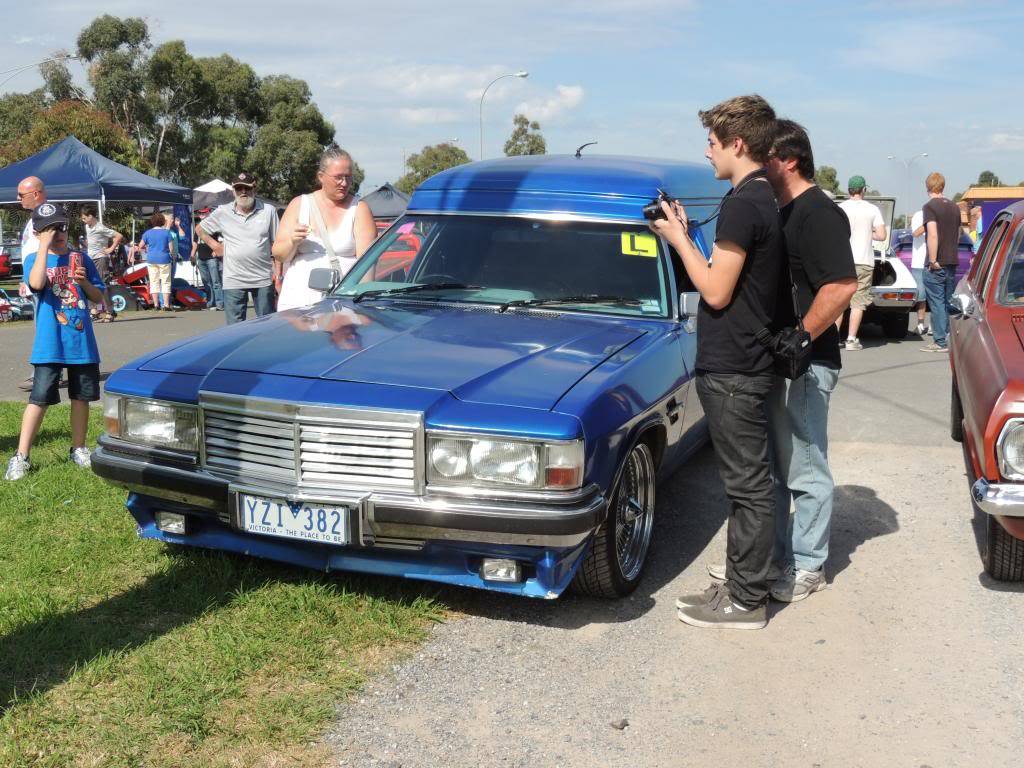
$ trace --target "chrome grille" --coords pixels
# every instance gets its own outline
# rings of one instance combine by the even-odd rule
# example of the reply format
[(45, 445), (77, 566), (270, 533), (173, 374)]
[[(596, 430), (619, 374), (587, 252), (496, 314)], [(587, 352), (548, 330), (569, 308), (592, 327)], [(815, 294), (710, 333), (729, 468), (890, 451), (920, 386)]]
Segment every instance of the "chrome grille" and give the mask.
[(310, 406), (252, 398), (239, 398), (211, 393), (200, 393), (203, 427), (203, 466), (213, 473), (258, 486), (264, 483), (295, 486), (301, 488), (339, 490), (349, 489), (416, 490), (422, 478), (420, 448), (422, 441), (422, 420), (418, 413)]

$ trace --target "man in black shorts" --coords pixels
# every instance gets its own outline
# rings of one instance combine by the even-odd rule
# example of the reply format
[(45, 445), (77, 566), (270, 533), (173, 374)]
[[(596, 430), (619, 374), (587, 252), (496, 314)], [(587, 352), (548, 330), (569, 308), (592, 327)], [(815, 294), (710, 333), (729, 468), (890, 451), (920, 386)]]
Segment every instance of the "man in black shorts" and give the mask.
[(707, 261), (688, 236), (686, 212), (680, 204), (661, 204), (666, 218), (653, 221), (650, 228), (673, 246), (702, 300), (698, 309), (697, 392), (706, 415), (722, 479), (731, 508), (728, 520), (726, 582), (715, 582), (701, 594), (682, 596), (677, 602), (679, 620), (692, 626), (759, 629), (767, 624), (768, 573), (772, 554), (775, 504), (768, 446), (768, 423), (766, 399), (775, 381), (772, 357), (756, 336), (774, 322), (784, 251), (779, 212), (765, 169), (774, 137), (775, 112), (765, 100), (757, 95), (732, 98), (698, 115), (709, 132), (707, 155), (718, 179), (729, 179), (734, 186), (722, 202), (711, 260)]
[(841, 365), (838, 329), (835, 325), (857, 288), (857, 275), (850, 243), (849, 217), (814, 182), (815, 165), (807, 132), (792, 120), (779, 120), (767, 171), (781, 209), (790, 274), (784, 273), (786, 286), (780, 297), (777, 327), (795, 325), (788, 275), (797, 289), (797, 300), (805, 329), (813, 339), (811, 367), (793, 382), (780, 377), (769, 396), (769, 415), (776, 474), (776, 534), (775, 561), (781, 574), (771, 587), (771, 596), (783, 602), (796, 602), (826, 587), (823, 563), (827, 560), (834, 484), (827, 460), (829, 400), (838, 380)]

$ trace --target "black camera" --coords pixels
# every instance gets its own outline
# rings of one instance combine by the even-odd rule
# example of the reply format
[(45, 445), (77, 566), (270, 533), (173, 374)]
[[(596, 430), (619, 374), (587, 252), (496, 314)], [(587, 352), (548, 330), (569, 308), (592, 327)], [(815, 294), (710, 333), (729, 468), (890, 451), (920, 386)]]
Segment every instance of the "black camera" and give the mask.
[(661, 202), (673, 203), (678, 201), (659, 188), (657, 197), (652, 202), (645, 205), (642, 209), (643, 216), (647, 219), (652, 221), (666, 218), (665, 213), (661, 206)]

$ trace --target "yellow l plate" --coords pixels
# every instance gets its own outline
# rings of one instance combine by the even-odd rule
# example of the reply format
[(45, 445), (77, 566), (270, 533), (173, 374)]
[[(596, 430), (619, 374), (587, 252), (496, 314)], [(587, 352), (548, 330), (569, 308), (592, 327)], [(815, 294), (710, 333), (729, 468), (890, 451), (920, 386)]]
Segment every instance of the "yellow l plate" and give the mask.
[(657, 247), (657, 240), (654, 234), (633, 232), (621, 232), (621, 250), (624, 255), (629, 255), (649, 257), (657, 257), (658, 252)]

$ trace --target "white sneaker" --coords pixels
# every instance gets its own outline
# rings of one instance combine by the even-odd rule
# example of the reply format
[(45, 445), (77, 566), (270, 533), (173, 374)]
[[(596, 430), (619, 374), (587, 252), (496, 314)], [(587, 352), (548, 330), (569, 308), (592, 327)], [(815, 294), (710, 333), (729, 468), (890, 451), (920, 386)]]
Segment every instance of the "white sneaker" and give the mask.
[(20, 453), (16, 453), (9, 460), (5, 474), (5, 480), (10, 481), (14, 481), (22, 479), (31, 468), (31, 464), (25, 456)]
[(846, 339), (844, 349), (848, 351), (858, 351), (863, 349), (863, 346), (858, 338), (851, 337)]
[(88, 448), (82, 447), (78, 447), (70, 449), (69, 457), (71, 461), (79, 467), (87, 469), (91, 467), (91, 453)]
[(826, 589), (828, 584), (822, 567), (815, 571), (810, 571), (794, 568), (786, 574), (771, 587), (770, 593), (772, 598), (782, 602), (797, 602), (804, 599), (815, 592)]
[(916, 334), (923, 337), (925, 334), (931, 331), (924, 324), (919, 322), (916, 326), (915, 331)]

